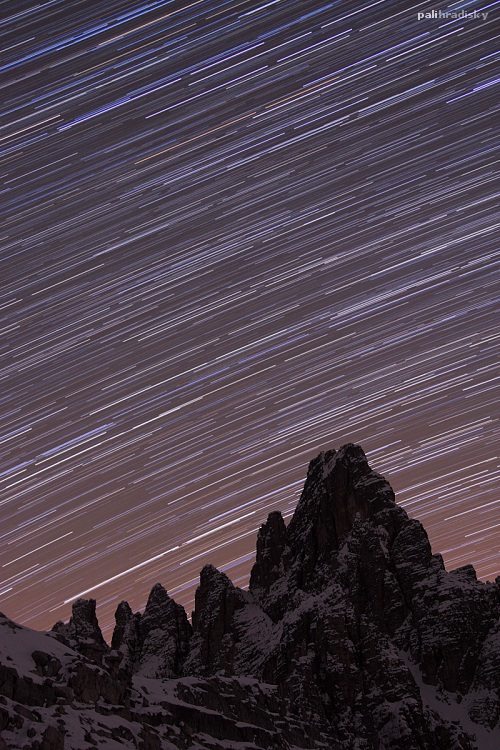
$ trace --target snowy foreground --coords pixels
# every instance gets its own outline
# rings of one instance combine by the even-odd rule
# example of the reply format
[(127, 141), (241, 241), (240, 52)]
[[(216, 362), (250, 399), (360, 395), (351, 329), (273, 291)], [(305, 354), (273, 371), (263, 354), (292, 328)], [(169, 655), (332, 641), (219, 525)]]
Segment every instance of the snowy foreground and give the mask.
[(49, 634), (30, 630), (0, 615), (0, 750), (85, 750), (89, 749), (186, 750), (294, 750), (301, 748), (337, 750), (500, 750), (500, 583), (479, 583), (471, 566), (447, 573), (439, 555), (433, 555), (424, 528), (395, 503), (393, 492), (384, 478), (372, 471), (360, 447), (348, 445), (312, 460), (302, 496), (288, 528), (279, 513), (272, 513), (257, 535), (257, 554), (248, 592), (234, 587), (226, 575), (209, 565), (202, 569), (191, 628), (185, 613), (158, 583), (153, 587), (144, 613), (133, 613), (125, 601), (119, 605), (111, 648), (104, 642), (95, 614), (94, 600), (77, 600), (70, 623), (57, 623)]

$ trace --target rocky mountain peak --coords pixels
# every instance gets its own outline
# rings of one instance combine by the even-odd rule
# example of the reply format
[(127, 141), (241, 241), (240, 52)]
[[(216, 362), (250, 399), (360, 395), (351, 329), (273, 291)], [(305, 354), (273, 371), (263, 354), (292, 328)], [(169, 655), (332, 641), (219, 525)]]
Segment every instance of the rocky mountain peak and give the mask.
[[(57, 623), (53, 632), (62, 643), (37, 643), (36, 650), (23, 652), (22, 666), (33, 660), (34, 667), (27, 676), (20, 676), (10, 664), (0, 664), (0, 684), (8, 702), (0, 705), (0, 727), (6, 727), (11, 737), (23, 716), (35, 716), (23, 706), (13, 707), (12, 702), (28, 695), (31, 705), (55, 706), (52, 717), (63, 723), (61, 708), (70, 711), (71, 695), (96, 706), (96, 719), (82, 718), (85, 728), (95, 723), (100, 738), (105, 714), (110, 718), (109, 737), (138, 750), (241, 747), (281, 750), (293, 748), (356, 750), (493, 750), (500, 746), (500, 582), (480, 583), (471, 565), (447, 573), (440, 554), (433, 554), (425, 528), (397, 505), (389, 482), (372, 470), (361, 447), (349, 443), (337, 450), (323, 452), (311, 462), (297, 508), (288, 526), (279, 512), (271, 512), (258, 532), (256, 558), (247, 592), (235, 586), (225, 573), (208, 564), (201, 571), (191, 626), (185, 613), (159, 582), (153, 586), (143, 613), (134, 613), (126, 601), (118, 604), (111, 653), (104, 642), (96, 618), (95, 600), (77, 600), (68, 624)], [(24, 629), (0, 618), (9, 642), (31, 638)], [(64, 750), (81, 750), (82, 744), (71, 740)], [(51, 682), (32, 685), (32, 674)], [(26, 736), (21, 747), (40, 750), (40, 745), (29, 744)]]
[(121, 601), (115, 612), (115, 620), (116, 624), (113, 632), (111, 645), (113, 649), (118, 650), (126, 640), (126, 634), (130, 623), (134, 617), (132, 610), (127, 601)]
[(245, 593), (234, 586), (226, 574), (211, 565), (205, 565), (200, 574), (200, 583), (195, 596), (195, 608), (192, 614), (193, 634), (189, 655), (184, 668), (186, 674), (202, 674), (220, 672), (231, 673), (234, 658), (233, 639), (230, 635), (233, 617), (236, 611), (245, 605)]
[(133, 614), (128, 602), (121, 602), (115, 613), (116, 623), (112, 639), (112, 647), (118, 650), (123, 656), (123, 665), (133, 672), (149, 677), (173, 677), (180, 674), (183, 663), (187, 655), (192, 631), (184, 608), (173, 600), (161, 584), (157, 583), (151, 589), (143, 615), (139, 613)]
[(73, 648), (95, 662), (100, 664), (104, 655), (108, 653), (109, 649), (103, 637), (96, 614), (96, 600), (79, 598), (72, 604), (72, 614), (68, 623), (57, 622), (52, 629), (57, 636)]
[(377, 512), (394, 506), (394, 494), (391, 487), (383, 477), (372, 470), (361, 447), (353, 444), (343, 445), (338, 451), (329, 451), (322, 453), (310, 463), (304, 488), (297, 507), (287, 531), (287, 540), (294, 557), (299, 554), (305, 540), (314, 546), (317, 556), (329, 556), (339, 548), (339, 543), (352, 528), (356, 518), (362, 521), (369, 519)]
[(147, 637), (148, 633), (166, 619), (172, 608), (173, 601), (169, 596), (166, 590), (161, 583), (156, 583), (151, 590), (148, 598), (144, 612), (141, 619), (140, 629), (143, 636)]
[(287, 528), (279, 514), (272, 514), (260, 529), (257, 541), (257, 555), (250, 579), (250, 590), (273, 620), (281, 619), (297, 591), (317, 591), (331, 581), (342, 559), (339, 553), (350, 537), (358, 539), (364, 534), (377, 539), (385, 536), (393, 538), (407, 517), (405, 512), (395, 504), (394, 494), (388, 482), (371, 468), (361, 447), (353, 444), (346, 444), (338, 450), (323, 452), (310, 462), (304, 487), (291, 522)]
[(256, 545), (256, 560), (251, 572), (250, 583), (250, 590), (258, 596), (284, 574), (285, 569), (289, 563), (287, 552), (287, 529), (283, 517), (279, 511), (270, 512), (266, 522), (259, 529)]

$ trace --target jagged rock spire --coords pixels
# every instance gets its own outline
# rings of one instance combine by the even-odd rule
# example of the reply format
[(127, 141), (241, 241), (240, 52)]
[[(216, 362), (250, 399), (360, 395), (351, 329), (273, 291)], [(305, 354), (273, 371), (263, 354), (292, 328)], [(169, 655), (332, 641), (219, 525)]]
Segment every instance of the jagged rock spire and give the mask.
[(104, 639), (96, 615), (96, 600), (79, 598), (72, 604), (72, 615), (68, 623), (57, 622), (52, 629), (60, 639), (64, 641), (88, 658), (100, 664), (104, 656), (110, 651)]
[[(184, 608), (173, 600), (161, 584), (157, 582), (151, 591), (139, 627), (141, 648), (140, 665), (139, 670), (145, 675), (170, 677), (181, 673), (183, 664), (188, 652), (192, 629), (188, 621)], [(153, 666), (157, 660), (158, 666)]]
[(193, 636), (190, 655), (185, 666), (185, 673), (210, 673), (220, 671), (232, 674), (234, 658), (234, 639), (229, 635), (232, 627), (232, 619), (235, 612), (243, 607), (245, 602), (243, 592), (235, 587), (225, 573), (220, 571), (212, 565), (205, 565), (200, 574), (200, 583), (195, 596), (195, 608), (192, 616), (193, 630)]
[(267, 588), (271, 585), (283, 574), (288, 562), (285, 552), (287, 537), (287, 529), (283, 518), (280, 512), (274, 511), (269, 514), (267, 521), (259, 528), (256, 546), (256, 560), (251, 572), (250, 585), (250, 590), (255, 592), (259, 589)]
[(171, 599), (163, 586), (158, 582), (151, 590), (143, 615), (133, 613), (127, 602), (121, 602), (115, 613), (116, 624), (112, 640), (112, 646), (124, 654), (124, 663), (133, 671), (148, 677), (173, 677), (181, 673), (183, 663), (187, 655), (192, 630), (183, 607)]

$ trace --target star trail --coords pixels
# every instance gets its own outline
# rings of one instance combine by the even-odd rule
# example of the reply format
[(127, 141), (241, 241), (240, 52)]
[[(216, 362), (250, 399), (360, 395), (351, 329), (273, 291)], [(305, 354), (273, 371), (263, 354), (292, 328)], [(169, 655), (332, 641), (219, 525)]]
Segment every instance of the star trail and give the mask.
[(471, 562), (484, 580), (500, 575), (498, 480), (498, 131), (498, 69), (499, 3), (371, 2), (288, 0), (109, 1), (51, 0), (44, 2), (0, 2), (1, 72), (0, 383), (0, 607), (11, 618), (40, 630), (69, 617), (71, 602), (80, 595), (97, 598), (99, 620), (108, 638), (116, 606), (123, 598), (140, 610), (157, 580), (190, 611), (201, 566), (211, 561), (244, 587), (252, 563), (257, 529), (273, 509), (290, 518), (303, 486), (308, 461), (322, 451), (349, 442), (361, 443), (373, 468), (387, 476), (406, 511), (422, 521), (449, 569)]

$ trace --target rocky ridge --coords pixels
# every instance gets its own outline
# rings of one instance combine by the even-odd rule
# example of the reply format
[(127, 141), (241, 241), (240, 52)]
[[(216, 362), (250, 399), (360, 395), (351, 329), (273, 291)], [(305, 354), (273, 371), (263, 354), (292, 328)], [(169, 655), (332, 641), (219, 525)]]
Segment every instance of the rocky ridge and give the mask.
[(118, 606), (111, 648), (105, 643), (97, 622), (94, 599), (76, 601), (68, 624), (56, 623), (51, 633), (36, 633), (0, 616), (0, 750), (85, 750), (89, 748), (157, 750), (189, 749), (292, 750), (299, 748), (341, 750), (490, 750), (500, 747), (500, 583), (479, 583), (471, 565), (447, 573), (440, 555), (433, 554), (424, 527), (396, 504), (393, 491), (385, 479), (371, 469), (361, 448), (351, 444), (321, 454), (310, 463), (302, 496), (288, 527), (279, 513), (272, 512), (258, 533), (256, 558), (248, 591), (236, 588), (224, 573), (209, 565), (202, 569), (192, 620), (159, 583), (152, 588), (144, 613), (134, 613), (125, 601)]

